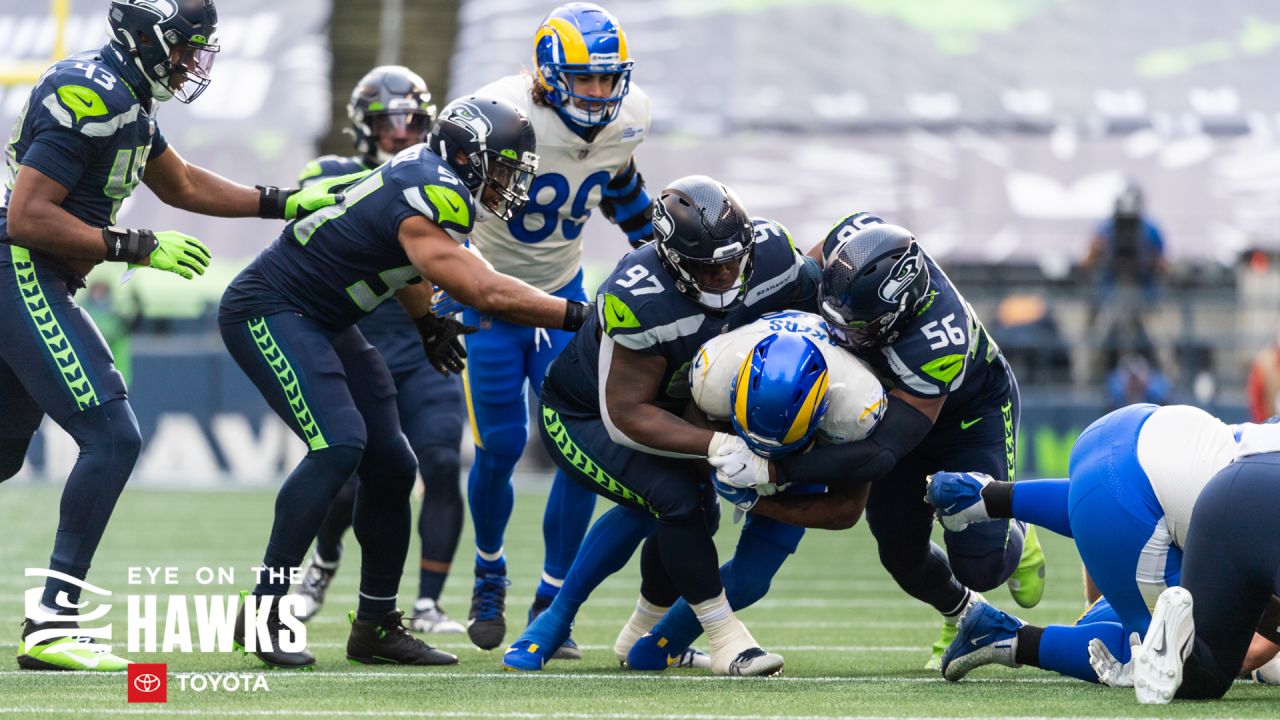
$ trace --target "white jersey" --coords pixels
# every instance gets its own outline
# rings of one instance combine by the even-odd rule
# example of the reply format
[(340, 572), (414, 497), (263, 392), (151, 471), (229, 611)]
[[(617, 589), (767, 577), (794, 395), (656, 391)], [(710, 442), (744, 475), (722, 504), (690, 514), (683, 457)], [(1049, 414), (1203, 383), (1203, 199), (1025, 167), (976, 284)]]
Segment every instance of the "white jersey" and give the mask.
[(536, 137), (536, 152), (539, 156), (538, 172), (530, 191), (530, 201), (522, 213), (507, 224), (493, 218), (476, 224), (471, 237), (484, 257), (499, 271), (517, 277), (548, 293), (564, 287), (579, 272), (582, 256), (582, 230), (590, 212), (600, 204), (603, 187), (628, 164), (641, 141), (647, 136), (650, 126), (650, 99), (633, 83), (616, 118), (605, 126), (589, 144), (567, 127), (554, 108), (534, 104), (531, 94), (532, 78), (526, 74), (505, 77), (478, 90), (475, 95), (505, 99), (523, 110), (531, 121)]
[(1212, 477), (1235, 459), (1239, 450), (1233, 428), (1201, 409), (1183, 404), (1157, 408), (1141, 427), (1137, 443), (1137, 457), (1165, 514), (1165, 521), (1174, 544), (1181, 547), (1186, 540), (1193, 507), (1197, 498)]
[(821, 318), (813, 314), (795, 311), (765, 314), (757, 321), (713, 338), (701, 346), (690, 369), (692, 397), (703, 412), (714, 420), (728, 421), (732, 415), (730, 395), (735, 376), (743, 362), (758, 342), (771, 334), (785, 332), (806, 335), (819, 347), (828, 365), (828, 409), (819, 424), (818, 438), (827, 443), (838, 444), (862, 440), (868, 436), (883, 416), (887, 404), (884, 389), (865, 363), (833, 343)]

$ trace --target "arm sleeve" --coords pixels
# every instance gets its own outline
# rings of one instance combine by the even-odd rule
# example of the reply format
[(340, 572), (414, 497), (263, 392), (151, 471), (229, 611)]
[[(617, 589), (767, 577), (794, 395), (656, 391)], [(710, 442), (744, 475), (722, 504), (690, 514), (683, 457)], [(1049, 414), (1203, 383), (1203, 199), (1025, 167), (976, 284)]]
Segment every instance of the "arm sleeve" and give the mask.
[(805, 453), (787, 457), (777, 461), (777, 468), (782, 479), (779, 483), (812, 483), (839, 486), (873, 482), (888, 473), (902, 458), (919, 444), (933, 427), (933, 421), (900, 398), (890, 394), (888, 408), (883, 419), (873, 434), (865, 440), (837, 445), (819, 445)]
[(168, 149), (169, 145), (166, 138), (162, 134), (157, 126), (154, 133), (150, 151), (147, 159), (151, 160), (161, 155)]
[(654, 238), (651, 221), (653, 201), (646, 191), (643, 176), (638, 172), (633, 157), (606, 185), (602, 191), (601, 209), (605, 216), (625, 233), (631, 245), (637, 247)]

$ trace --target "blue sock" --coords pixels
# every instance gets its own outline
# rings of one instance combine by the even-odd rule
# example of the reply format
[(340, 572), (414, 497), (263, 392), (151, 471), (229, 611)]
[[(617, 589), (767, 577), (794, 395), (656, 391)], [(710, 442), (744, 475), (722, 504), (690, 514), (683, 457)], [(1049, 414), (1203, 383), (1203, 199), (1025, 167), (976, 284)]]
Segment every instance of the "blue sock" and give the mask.
[[(795, 548), (804, 532), (801, 528), (770, 520), (766, 522), (755, 522), (741, 533), (733, 558), (720, 567), (720, 576), (731, 608), (736, 611), (750, 606), (764, 597), (770, 587), (772, 579)], [(666, 649), (671, 656), (683, 653), (704, 631), (688, 603), (681, 597), (653, 629), (653, 634), (667, 639)]]
[(1015, 483), (1012, 489), (1014, 518), (1045, 528), (1066, 537), (1072, 537), (1068, 512), (1068, 503), (1069, 479), (1053, 479), (1051, 480), (1025, 480)]
[[(506, 572), (504, 558), (485, 560), (479, 556), (480, 551), (491, 556), (503, 550), (505, 532), (514, 504), (514, 492), (511, 480), (511, 473), (518, 457), (477, 448), (475, 458), (468, 476), (467, 497), (471, 515), (477, 552), (476, 567), (487, 572)], [(488, 442), (495, 442), (501, 439), (501, 434), (495, 434)]]
[(1039, 667), (1090, 682), (1098, 682), (1097, 674), (1089, 664), (1088, 643), (1093, 637), (1102, 639), (1114, 656), (1122, 662), (1128, 662), (1130, 651), (1123, 626), (1117, 623), (1092, 623), (1087, 625), (1065, 626), (1049, 626), (1044, 629), (1039, 648)]
[(559, 593), (560, 586), (547, 580), (551, 578), (562, 583), (567, 575), (585, 535), (595, 508), (596, 494), (568, 478), (562, 471), (557, 471), (544, 514), (542, 527), (545, 547), (545, 556), (542, 579), (536, 592), (538, 600), (549, 603)]
[(641, 511), (618, 505), (604, 514), (591, 526), (555, 600), (523, 633), (520, 640), (531, 640), (549, 648), (555, 648), (569, 636), (570, 628), (580, 606), (600, 583), (626, 565), (642, 541), (656, 529), (656, 518)]
[(501, 554), (495, 559), (485, 559), (478, 551), (475, 560), (475, 566), (477, 571), (488, 574), (500, 574), (505, 575), (507, 572), (505, 554)]

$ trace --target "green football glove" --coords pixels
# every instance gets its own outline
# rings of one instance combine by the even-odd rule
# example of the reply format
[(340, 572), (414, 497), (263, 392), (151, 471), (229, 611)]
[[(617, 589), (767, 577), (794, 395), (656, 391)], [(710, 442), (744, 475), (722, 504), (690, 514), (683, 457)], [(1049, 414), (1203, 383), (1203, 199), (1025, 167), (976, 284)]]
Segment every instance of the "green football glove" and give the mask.
[(186, 279), (191, 279), (196, 275), (203, 275), (211, 260), (210, 250), (195, 238), (175, 231), (154, 232), (146, 229), (132, 229), (110, 226), (103, 229), (103, 237), (107, 246), (106, 259), (110, 261), (124, 261), (133, 266), (146, 266), (180, 275)]
[(273, 186), (256, 186), (260, 193), (259, 216), (265, 218), (291, 220), (303, 218), (316, 211), (342, 202), (345, 196), (343, 192), (351, 185), (367, 176), (370, 171), (361, 171), (345, 175), (318, 179), (301, 189), (293, 188), (284, 189)]

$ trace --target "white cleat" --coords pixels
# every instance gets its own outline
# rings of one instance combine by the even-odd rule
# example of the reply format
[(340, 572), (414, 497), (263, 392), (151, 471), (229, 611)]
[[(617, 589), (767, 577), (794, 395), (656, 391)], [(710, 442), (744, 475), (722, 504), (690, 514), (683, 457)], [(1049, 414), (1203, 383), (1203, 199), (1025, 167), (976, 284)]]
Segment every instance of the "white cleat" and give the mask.
[(690, 647), (678, 656), (672, 656), (668, 657), (668, 667), (679, 669), (711, 669), (711, 659), (709, 654), (696, 648)]
[(1134, 653), (1133, 680), (1137, 701), (1142, 704), (1167, 704), (1172, 700), (1182, 681), (1183, 665), (1193, 646), (1194, 636), (1193, 599), (1188, 591), (1180, 587), (1171, 587), (1161, 593), (1155, 606), (1151, 623), (1142, 644)]
[(415, 632), (445, 634), (460, 634), (465, 632), (465, 628), (458, 622), (454, 620), (431, 598), (419, 598), (414, 605), (410, 626)]
[(758, 647), (752, 647), (740, 653), (725, 666), (718, 668), (714, 657), (711, 661), (712, 670), (716, 674), (738, 677), (759, 677), (776, 676), (781, 674), (784, 666), (784, 660), (781, 655), (767, 652)]

